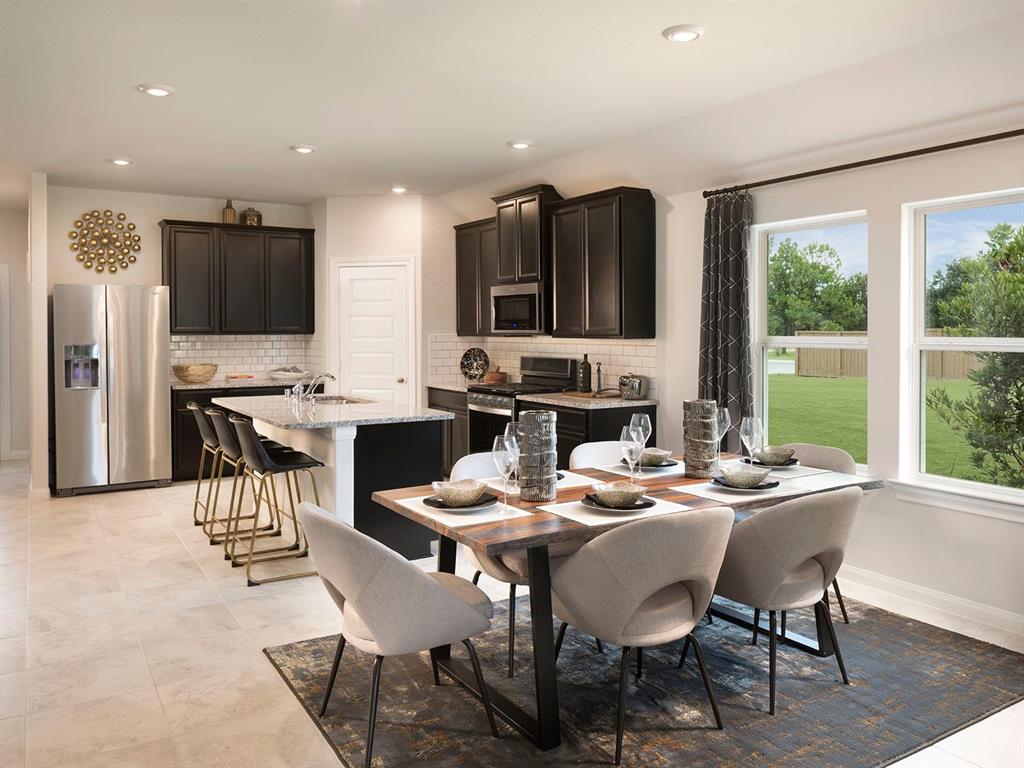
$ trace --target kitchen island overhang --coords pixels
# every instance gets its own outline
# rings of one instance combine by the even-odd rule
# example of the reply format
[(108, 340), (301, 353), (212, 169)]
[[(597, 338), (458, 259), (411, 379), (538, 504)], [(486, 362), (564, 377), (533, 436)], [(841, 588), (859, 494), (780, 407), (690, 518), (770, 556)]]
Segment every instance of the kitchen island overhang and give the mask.
[[(409, 558), (428, 556), (433, 538), (425, 529), (371, 501), (374, 491), (429, 483), (443, 477), (443, 426), (454, 417), (449, 412), (399, 403), (373, 402), (358, 398), (333, 398), (336, 402), (295, 401), (282, 395), (213, 398), (215, 405), (252, 419), (257, 432), (293, 449), (306, 453), (324, 463), (324, 467), (315, 470), (321, 505), (337, 517)], [(308, 490), (303, 499), (313, 501)]]

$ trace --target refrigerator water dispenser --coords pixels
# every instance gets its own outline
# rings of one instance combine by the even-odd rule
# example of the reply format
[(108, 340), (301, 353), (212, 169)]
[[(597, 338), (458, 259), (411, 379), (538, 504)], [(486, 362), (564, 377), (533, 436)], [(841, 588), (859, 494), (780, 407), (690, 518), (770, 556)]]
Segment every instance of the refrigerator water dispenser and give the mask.
[(99, 389), (99, 358), (100, 350), (97, 344), (89, 345), (64, 345), (64, 389)]

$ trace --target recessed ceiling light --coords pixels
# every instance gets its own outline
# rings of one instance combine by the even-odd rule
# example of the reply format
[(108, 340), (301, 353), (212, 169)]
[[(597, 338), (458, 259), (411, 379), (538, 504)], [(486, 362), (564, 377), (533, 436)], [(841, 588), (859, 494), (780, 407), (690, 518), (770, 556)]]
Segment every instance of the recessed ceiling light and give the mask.
[(310, 154), (314, 152), (316, 148), (312, 145), (298, 144), (296, 145), (291, 145), (290, 148), (294, 151), (301, 154)]
[(408, 190), (404, 187), (400, 186), (395, 186), (391, 188), (391, 192), (398, 194), (403, 194)]
[(127, 158), (110, 158), (109, 162), (117, 166), (127, 166), (132, 164), (134, 160)]
[(702, 26), (691, 24), (673, 25), (663, 30), (662, 35), (669, 41), (682, 43), (694, 41), (704, 35), (705, 31)]
[(162, 84), (144, 83), (137, 86), (138, 90), (151, 96), (162, 97), (173, 95), (175, 91), (174, 87)]
[(532, 142), (525, 140), (515, 140), (507, 142), (508, 146), (514, 149), (521, 150), (530, 148), (533, 145)]

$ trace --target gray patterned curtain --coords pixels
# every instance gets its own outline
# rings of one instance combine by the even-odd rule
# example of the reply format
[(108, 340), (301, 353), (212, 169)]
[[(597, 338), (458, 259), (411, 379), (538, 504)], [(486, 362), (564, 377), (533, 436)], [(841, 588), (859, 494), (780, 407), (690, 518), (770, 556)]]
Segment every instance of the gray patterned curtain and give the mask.
[(738, 430), (741, 417), (752, 413), (752, 386), (750, 357), (747, 250), (749, 229), (752, 219), (752, 197), (745, 191), (716, 195), (708, 198), (705, 218), (698, 396), (703, 399), (712, 399), (730, 410), (732, 426), (723, 444), (724, 450), (739, 451), (741, 443)]

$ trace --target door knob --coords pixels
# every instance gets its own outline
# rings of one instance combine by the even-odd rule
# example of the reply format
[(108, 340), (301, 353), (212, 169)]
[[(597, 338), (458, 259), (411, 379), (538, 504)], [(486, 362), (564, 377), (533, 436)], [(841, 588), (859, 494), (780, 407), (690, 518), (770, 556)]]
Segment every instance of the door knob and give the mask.
[(398, 384), (405, 383), (405, 378), (403, 377), (399, 377), (395, 379)]

